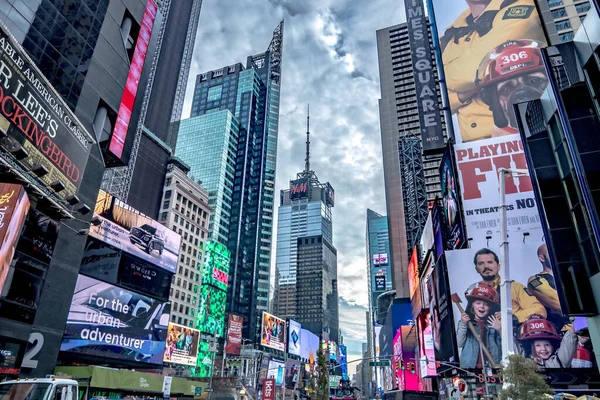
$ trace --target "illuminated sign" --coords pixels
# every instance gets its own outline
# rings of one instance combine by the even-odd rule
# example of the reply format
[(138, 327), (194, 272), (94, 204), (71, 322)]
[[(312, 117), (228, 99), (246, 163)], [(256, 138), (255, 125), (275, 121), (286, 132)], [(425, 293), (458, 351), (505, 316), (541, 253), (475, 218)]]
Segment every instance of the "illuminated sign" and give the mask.
[(202, 275), (202, 283), (200, 291), (200, 304), (199, 311), (197, 315), (197, 327), (201, 332), (220, 337), (225, 333), (225, 309), (227, 297), (227, 285), (230, 260), (230, 253), (226, 247), (216, 242), (208, 242), (205, 248), (206, 249), (205, 258)]
[(388, 254), (384, 253), (380, 254), (375, 254), (373, 257), (373, 264), (376, 266), (383, 265), (387, 265), (388, 263)]
[(308, 196), (308, 192), (309, 182), (308, 178), (302, 178), (300, 179), (294, 180), (290, 182), (290, 199), (294, 200), (296, 199), (305, 198)]
[(225, 285), (228, 285), (228, 274), (222, 271), (215, 267), (213, 270), (213, 278), (217, 281)]
[(263, 312), (262, 315), (261, 344), (264, 346), (272, 348), (276, 350), (285, 351), (285, 321), (269, 313)]
[(200, 336), (200, 332), (195, 329), (173, 323), (169, 323), (168, 328), (166, 343), (163, 361), (178, 364), (192, 366), (196, 365), (196, 361)]
[(30, 206), (30, 201), (22, 185), (6, 183), (0, 183), (0, 238), (2, 241), (0, 247), (0, 295), (7, 277), (15, 251), (16, 246)]
[(384, 275), (378, 275), (374, 277), (375, 281), (375, 288), (377, 291), (381, 291), (385, 290), (386, 286), (386, 276)]

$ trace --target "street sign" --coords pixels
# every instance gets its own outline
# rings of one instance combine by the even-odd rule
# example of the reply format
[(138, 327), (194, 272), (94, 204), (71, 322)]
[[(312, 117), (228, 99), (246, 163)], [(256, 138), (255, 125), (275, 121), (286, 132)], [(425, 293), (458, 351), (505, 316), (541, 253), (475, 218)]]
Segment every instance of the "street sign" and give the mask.
[(205, 390), (206, 393), (209, 393), (214, 391), (212, 387), (207, 387)]
[(390, 361), (371, 361), (370, 363), (369, 361), (369, 366), (374, 367), (389, 367), (390, 365)]
[(202, 394), (202, 387), (195, 387), (195, 391), (194, 395), (197, 396), (201, 396)]

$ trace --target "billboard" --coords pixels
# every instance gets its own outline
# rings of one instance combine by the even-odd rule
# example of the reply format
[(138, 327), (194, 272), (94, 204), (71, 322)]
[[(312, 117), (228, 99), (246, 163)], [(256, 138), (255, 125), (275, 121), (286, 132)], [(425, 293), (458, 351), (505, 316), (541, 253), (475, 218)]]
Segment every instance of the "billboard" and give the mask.
[(333, 188), (329, 183), (325, 183), (325, 190), (326, 198), (325, 200), (327, 205), (332, 206), (333, 208), (335, 201), (335, 193)]
[(317, 352), (319, 348), (319, 337), (311, 332), (305, 329), (301, 329), (301, 341), (300, 339), (301, 347), (301, 352), (300, 356), (304, 359), (308, 360), (308, 364), (315, 364), (317, 359)]
[[(546, 246), (542, 242), (520, 243), (516, 241), (510, 245), (512, 308), (516, 342), (515, 351), (533, 359), (540, 368), (548, 369), (559, 368), (588, 368), (592, 366), (589, 356), (592, 350), (587, 327), (579, 321), (573, 323), (562, 314)], [(481, 363), (479, 347), (471, 326), (484, 337), (486, 362), (491, 358), (497, 365), (502, 358), (501, 325), (498, 312), (500, 308), (500, 271), (504, 263), (497, 248), (489, 247), (474, 247), (446, 253), (451, 291), (455, 295), (453, 308), (460, 366), (467, 369), (480, 368)]]
[(419, 245), (421, 252), (419, 256), (419, 261), (423, 262), (428, 253), (434, 246), (435, 237), (434, 237), (432, 213), (433, 212), (429, 211), (427, 219), (423, 229), (422, 236), (421, 234)]
[(275, 379), (263, 379), (262, 388), (262, 396), (263, 400), (275, 400)]
[(416, 331), (412, 325), (403, 325), (399, 330), (402, 338), (401, 342), (402, 352), (402, 358), (406, 367), (404, 374), (404, 390), (413, 391), (421, 390), (418, 372), (419, 367), (416, 363), (415, 349), (417, 348), (417, 340)]
[(287, 343), (288, 347), (287, 352), (297, 356), (301, 356), (301, 324), (295, 321), (290, 319), (288, 327), (288, 334)]
[(117, 116), (117, 120), (108, 145), (109, 154), (120, 161), (118, 165), (128, 164), (128, 154), (124, 154), (127, 137), (127, 133), (143, 68), (154, 23), (156, 17), (157, 7), (155, 0), (147, 0), (145, 9), (130, 67)]
[(436, 66), (432, 54), (429, 41), (428, 23), (422, 0), (405, 0), (406, 19), (408, 28), (408, 36), (410, 44), (413, 70), (415, 77), (415, 87), (418, 101), (417, 102), (423, 151), (425, 154), (438, 153), (444, 149), (444, 139), (441, 116), (441, 108), (439, 104), (437, 91)]
[(93, 213), (102, 221), (99, 225), (90, 225), (89, 234), (93, 237), (153, 264), (172, 272), (176, 272), (181, 236), (150, 218), (142, 214), (125, 203), (100, 189)]
[(380, 291), (381, 291), (385, 290), (386, 286), (386, 278), (385, 274), (380, 274), (382, 275), (377, 274), (374, 279), (375, 281), (375, 290)]
[(0, 246), (0, 295), (2, 294), (4, 285), (14, 256), (16, 247), (29, 210), (30, 204), (29, 198), (22, 185), (6, 183), (0, 183), (0, 239), (2, 243)]
[(433, 8), (439, 38), (439, 47), (453, 120), (456, 143), (465, 143), (519, 132), (512, 104), (538, 99), (548, 83), (539, 49), (545, 46), (545, 37), (534, 0), (520, 0), (518, 4), (488, 0), (480, 1), (477, 6), (471, 6), (467, 0), (427, 0)]
[(417, 330), (419, 337), (419, 352), (421, 356), (419, 362), (423, 377), (432, 377), (437, 375), (435, 364), (435, 352), (433, 340), (430, 310), (423, 310), (417, 318)]
[(393, 354), (391, 359), (394, 376), (394, 386), (398, 388), (398, 390), (405, 390), (404, 371), (402, 367), (403, 362), (402, 343), (402, 332), (400, 328), (396, 333), (394, 337), (392, 342)]
[(139, 294), (83, 275), (79, 275), (71, 303), (63, 339), (60, 350), (90, 356), (155, 364), (162, 364), (170, 309), (169, 304)]
[(412, 251), (411, 259), (410, 259), (408, 267), (409, 292), (411, 301), (413, 301), (413, 298), (419, 286), (419, 271), (418, 250), (416, 246), (415, 246)]
[(460, 193), (453, 159), (454, 155), (453, 146), (449, 143), (440, 164), (440, 183), (442, 198), (442, 215), (444, 232), (445, 249), (450, 250), (461, 248), (466, 244), (466, 234), (465, 234), (461, 207), (459, 197)]
[(335, 361), (337, 361), (337, 346), (336, 342), (327, 340), (323, 340), (322, 342), (323, 352), (326, 356), (328, 351), (330, 360)]
[[(498, 169), (503, 168), (510, 168), (527, 169), (526, 161), (522, 143), (518, 134), (466, 143), (455, 146), (457, 167), (459, 172), (462, 194), (462, 203), (465, 214), (466, 229), (469, 235), (473, 240), (472, 244), (484, 246), (487, 242), (486, 237), (491, 236), (500, 240), (499, 200), (499, 176)], [(518, 240), (522, 238), (522, 232), (529, 232), (531, 240), (542, 240), (543, 233), (532, 184), (529, 175), (514, 177), (506, 177), (505, 182), (505, 196), (507, 207), (507, 232)]]
[(433, 260), (435, 261), (443, 254), (444, 250), (443, 232), (443, 228), (441, 212), (441, 208), (436, 200), (433, 207), (432, 212), (432, 224), (434, 239), (434, 256)]
[(261, 343), (264, 346), (272, 348), (281, 351), (285, 351), (285, 321), (273, 315), (263, 311), (262, 316)]
[(163, 362), (192, 366), (196, 365), (200, 335), (200, 331), (188, 327), (172, 323), (169, 322), (166, 340), (166, 344), (164, 353)]
[(380, 254), (374, 254), (373, 257), (373, 264), (376, 266), (383, 265), (387, 265), (388, 263), (388, 254), (384, 253)]
[(302, 178), (296, 180), (290, 181), (290, 200), (294, 200), (308, 197), (309, 179), (307, 178)]
[(346, 380), (348, 379), (348, 367), (347, 362), (348, 364), (347, 353), (347, 346), (343, 345), (339, 345), (339, 363), (342, 375), (342, 378)]
[(48, 265), (52, 258), (59, 231), (60, 225), (57, 221), (52, 219), (39, 211), (31, 208), (26, 219), (24, 228), (17, 245), (17, 251), (27, 255)]
[(225, 352), (228, 354), (239, 355), (242, 341), (243, 316), (235, 314), (229, 314), (228, 319), (228, 328), (226, 341), (225, 348)]
[(210, 335), (214, 335), (218, 337), (222, 337), (225, 330), (225, 311), (227, 296), (227, 292), (216, 288), (210, 285), (202, 284), (200, 291), (200, 305), (197, 319), (198, 327), (202, 333), (206, 333)]
[[(30, 179), (39, 183), (45, 192), (51, 192), (63, 200), (77, 193), (81, 183), (83, 175), (94, 140), (61, 97), (29, 58), (26, 52), (2, 26), (0, 30), (0, 103), (0, 131), (6, 132), (6, 137), (2, 139), (2, 147), (17, 150), (21, 146), (27, 153), (27, 157), (16, 161), (27, 171), (40, 167), (46, 168), (47, 173), (40, 177), (33, 172), (29, 172)], [(64, 188), (58, 192), (49, 186), (55, 182), (60, 182)], [(3, 153), (2, 157), (12, 164), (13, 157)]]
[(269, 379), (274, 379), (277, 386), (282, 386), (284, 382), (285, 376), (285, 365), (284, 361), (273, 358), (269, 360), (268, 366), (267, 377)]

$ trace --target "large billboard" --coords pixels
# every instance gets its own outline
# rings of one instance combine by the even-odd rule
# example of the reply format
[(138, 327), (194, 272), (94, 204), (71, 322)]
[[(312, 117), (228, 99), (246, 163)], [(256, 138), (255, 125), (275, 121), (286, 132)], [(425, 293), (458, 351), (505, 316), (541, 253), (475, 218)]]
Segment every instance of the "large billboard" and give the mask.
[(288, 327), (288, 335), (287, 342), (288, 348), (287, 352), (297, 356), (301, 356), (301, 324), (295, 321), (290, 319)]
[(430, 310), (427, 309), (422, 311), (417, 318), (417, 330), (419, 337), (419, 353), (421, 356), (419, 362), (422, 377), (431, 377), (437, 375), (435, 364), (435, 352), (433, 340), (431, 320)]
[(225, 312), (227, 297), (227, 292), (216, 288), (210, 285), (202, 284), (200, 291), (200, 306), (197, 318), (198, 326), (201, 332), (219, 337), (222, 337), (225, 331)]
[(131, 254), (174, 273), (177, 268), (177, 262), (181, 238), (178, 234), (172, 231), (156, 221), (142, 214), (125, 203), (100, 189), (95, 207), (94, 212), (101, 222), (99, 225), (91, 225), (89, 231), (91, 236)]
[[(533, 359), (540, 368), (588, 368), (592, 366), (589, 355), (592, 351), (586, 324), (576, 320), (574, 324), (562, 313), (546, 245), (541, 242), (515, 242), (510, 244), (510, 264), (513, 320), (515, 329), (515, 351)], [(490, 359), (496, 364), (500, 363), (502, 356), (500, 309), (500, 271), (504, 264), (497, 247), (474, 247), (473, 248), (446, 252), (450, 284), (454, 303), (453, 308), (457, 342), (461, 368), (476, 369), (481, 367), (480, 346), (473, 332), (483, 336), (485, 349), (482, 348), (486, 362)]]
[(317, 359), (317, 354), (319, 347), (319, 337), (311, 332), (305, 329), (301, 329), (301, 352), (300, 356), (304, 359), (308, 360), (308, 364), (315, 364)]
[(83, 355), (154, 364), (162, 364), (170, 309), (169, 304), (79, 274), (71, 304), (60, 350)]
[(284, 382), (285, 376), (285, 361), (273, 358), (269, 360), (267, 374), (267, 379), (274, 379), (277, 386), (282, 386)]
[[(0, 131), (6, 132), (6, 137), (1, 140), (3, 147), (16, 151), (21, 146), (27, 156), (16, 161), (27, 171), (34, 169), (46, 170), (46, 174), (29, 173), (30, 179), (38, 182), (45, 192), (50, 192), (63, 200), (77, 193), (80, 186), (91, 148), (95, 142), (61, 97), (29, 58), (24, 50), (2, 25), (0, 29), (0, 114)], [(12, 164), (13, 157), (2, 152), (2, 158)], [(60, 186), (54, 182), (60, 182), (61, 190), (54, 190)]]
[(516, 133), (517, 126), (512, 104), (538, 99), (548, 83), (539, 49), (545, 46), (545, 37), (534, 0), (521, 0), (517, 3), (492, 0), (483, 0), (475, 3), (465, 0), (427, 0), (433, 7), (441, 57), (448, 94), (449, 105), (453, 118), (456, 143), (463, 143)]
[(302, 178), (296, 180), (290, 181), (290, 199), (293, 200), (304, 198), (308, 197), (309, 183), (309, 178)]
[(5, 281), (6, 281), (17, 243), (30, 207), (30, 201), (22, 185), (6, 183), (0, 183), (0, 238), (1, 242), (0, 249), (0, 295), (2, 294)]
[(413, 298), (419, 286), (419, 270), (418, 251), (416, 246), (412, 249), (412, 254), (409, 262), (408, 269), (409, 290), (409, 294), (411, 301), (414, 301)]
[(273, 315), (263, 311), (262, 316), (261, 343), (263, 346), (272, 348), (281, 351), (285, 351), (285, 321)]
[(437, 90), (437, 80), (435, 74), (435, 64), (430, 47), (427, 18), (422, 0), (404, 0), (405, 7), (414, 76), (418, 110), (419, 111), (420, 133), (424, 153), (437, 153), (442, 151), (444, 147), (444, 139), (441, 116), (441, 109), (439, 105)]
[(192, 366), (196, 365), (198, 350), (198, 346), (200, 338), (200, 332), (195, 329), (173, 323), (169, 323), (164, 354), (163, 362)]
[(343, 345), (339, 345), (339, 363), (343, 379), (348, 379), (348, 367), (347, 362), (348, 364), (347, 353), (347, 346)]
[(243, 316), (235, 314), (229, 314), (228, 319), (228, 328), (225, 349), (226, 354), (240, 355), (242, 340)]
[(441, 203), (443, 224), (444, 230), (443, 229), (444, 249), (451, 250), (461, 248), (466, 245), (466, 235), (464, 231), (462, 212), (460, 205), (460, 193), (453, 159), (454, 155), (453, 146), (449, 143), (440, 164), (440, 183), (442, 196)]

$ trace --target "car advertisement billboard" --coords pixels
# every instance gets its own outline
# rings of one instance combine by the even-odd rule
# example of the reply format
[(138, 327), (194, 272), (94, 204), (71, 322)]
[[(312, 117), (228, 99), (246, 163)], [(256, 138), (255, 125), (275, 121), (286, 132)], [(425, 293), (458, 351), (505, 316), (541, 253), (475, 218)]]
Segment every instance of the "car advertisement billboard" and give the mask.
[(285, 372), (285, 364), (283, 360), (275, 359), (270, 359), (268, 364), (267, 379), (274, 379), (277, 386), (282, 386), (284, 382)]
[(466, 245), (466, 236), (463, 223), (462, 210), (460, 206), (460, 193), (453, 159), (454, 153), (453, 144), (449, 143), (440, 164), (440, 184), (442, 196), (441, 203), (444, 232), (445, 249), (450, 250), (461, 248)]
[(238, 355), (240, 354), (242, 340), (243, 316), (235, 314), (229, 314), (228, 319), (228, 328), (226, 342), (225, 347), (225, 351), (227, 354)]
[(423, 377), (431, 377), (437, 375), (435, 364), (435, 352), (432, 331), (430, 310), (423, 310), (417, 318), (417, 329), (419, 337), (419, 352), (421, 356), (419, 361), (422, 374)]
[(297, 356), (301, 356), (301, 324), (295, 321), (290, 319), (288, 327), (288, 337), (287, 342), (288, 348), (287, 352)]
[(0, 183), (0, 238), (3, 242), (0, 246), (0, 295), (2, 294), (4, 285), (14, 256), (16, 247), (29, 210), (30, 204), (29, 198), (22, 185), (7, 183)]
[[(510, 265), (513, 320), (516, 334), (516, 351), (534, 360), (541, 369), (590, 367), (591, 344), (587, 327), (580, 322), (573, 323), (562, 314), (546, 245), (541, 242), (523, 243), (516, 242), (510, 244)], [(476, 369), (481, 367), (480, 345), (473, 334), (474, 330), (485, 338), (482, 349), (486, 363), (500, 364), (502, 357), (500, 310), (500, 272), (504, 265), (499, 249), (494, 247), (472, 247), (474, 248), (446, 252), (451, 291), (453, 295), (453, 308), (456, 334), (461, 369)]]
[(285, 321), (273, 315), (266, 312), (262, 312), (261, 345), (281, 351), (285, 351)]
[(290, 200), (294, 200), (308, 197), (309, 182), (309, 178), (303, 178), (299, 179), (290, 181)]
[[(27, 172), (33, 169), (44, 169), (48, 172), (40, 176), (30, 171), (29, 176), (32, 181), (36, 181), (43, 190), (53, 194), (63, 200), (77, 193), (80, 186), (91, 148), (95, 142), (75, 115), (17, 42), (4, 27), (0, 26), (0, 103), (0, 131), (6, 132), (6, 137), (2, 139), (2, 146), (9, 151), (22, 148), (28, 155), (17, 161)], [(55, 182), (61, 182), (63, 189), (58, 191), (49, 186)], [(12, 164), (14, 158), (3, 152), (2, 157)]]
[(171, 272), (176, 272), (181, 236), (150, 218), (140, 213), (122, 201), (105, 192), (100, 190), (93, 213), (102, 221), (99, 225), (91, 225), (89, 231), (91, 236), (153, 264), (161, 267)]
[(71, 303), (63, 339), (60, 350), (90, 356), (154, 364), (162, 364), (170, 309), (169, 304), (139, 294), (83, 275), (79, 275)]
[(305, 329), (301, 329), (301, 352), (300, 357), (308, 361), (309, 364), (315, 364), (317, 357), (317, 352), (319, 348), (319, 337), (311, 332)]
[(448, 94), (449, 105), (453, 118), (456, 143), (464, 143), (518, 132), (512, 104), (538, 99), (548, 83), (539, 49), (546, 45), (544, 33), (536, 7), (535, 0), (521, 0), (517, 3), (492, 0), (483, 0), (475, 3), (465, 0), (427, 0), (432, 6), (439, 43), (438, 47), (441, 57)]
[(198, 350), (198, 346), (200, 338), (200, 332), (195, 329), (173, 323), (169, 323), (168, 328), (165, 348), (163, 362), (170, 363), (192, 366), (196, 365)]

